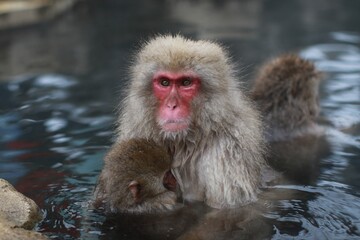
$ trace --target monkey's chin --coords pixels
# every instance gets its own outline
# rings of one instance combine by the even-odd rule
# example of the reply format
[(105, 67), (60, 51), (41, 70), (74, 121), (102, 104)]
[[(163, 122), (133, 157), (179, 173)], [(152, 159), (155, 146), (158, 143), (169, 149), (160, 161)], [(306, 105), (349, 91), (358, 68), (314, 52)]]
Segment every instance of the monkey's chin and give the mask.
[(188, 129), (189, 125), (189, 121), (186, 119), (182, 119), (178, 120), (161, 120), (157, 123), (161, 126), (162, 131), (167, 132), (175, 133), (180, 132), (184, 130)]
[(161, 127), (163, 131), (168, 132), (179, 132), (187, 129), (188, 128), (188, 124), (186, 123), (168, 123), (161, 126)]

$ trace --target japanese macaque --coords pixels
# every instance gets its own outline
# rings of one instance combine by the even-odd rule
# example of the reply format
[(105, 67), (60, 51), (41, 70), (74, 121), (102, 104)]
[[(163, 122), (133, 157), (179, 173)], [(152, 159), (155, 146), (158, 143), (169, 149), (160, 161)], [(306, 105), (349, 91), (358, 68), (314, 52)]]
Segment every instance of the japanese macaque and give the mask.
[(256, 101), (260, 108), (261, 113), (263, 114), (266, 125), (266, 136), (269, 142), (274, 141), (285, 140), (301, 136), (317, 134), (321, 132), (321, 128), (316, 123), (316, 119), (319, 114), (318, 89), (321, 75), (312, 63), (297, 56), (289, 54), (277, 58), (265, 64), (260, 70), (252, 90), (252, 99)]
[(171, 162), (170, 156), (164, 149), (153, 142), (142, 139), (133, 139), (114, 144), (104, 159), (105, 165), (99, 177), (98, 184), (95, 190), (95, 206), (98, 207), (103, 203), (107, 212), (112, 213), (124, 212), (133, 213), (150, 213), (166, 211), (174, 208), (176, 203), (177, 197), (175, 192), (177, 185), (176, 181), (170, 170)]
[(316, 121), (319, 114), (318, 91), (321, 75), (312, 63), (295, 55), (287, 54), (271, 60), (260, 69), (252, 90), (252, 97), (257, 103), (260, 110), (264, 117), (266, 137), (269, 143), (269, 162), (271, 166), (285, 174), (290, 180), (294, 180), (298, 183), (309, 184), (315, 181), (319, 173), (319, 160), (329, 153), (329, 145), (325, 138), (323, 128)]
[(130, 84), (123, 102), (118, 122), (118, 141), (134, 138), (142, 138), (151, 139), (165, 147), (173, 158), (172, 165), (172, 170), (179, 184), (185, 200), (193, 200), (202, 201), (213, 208), (230, 208), (243, 205), (256, 200), (258, 191), (261, 184), (261, 173), (266, 164), (264, 158), (265, 147), (261, 121), (258, 113), (240, 88), (234, 69), (226, 52), (221, 46), (215, 43), (206, 41), (193, 41), (180, 36), (160, 36), (144, 44), (134, 60), (134, 64), (131, 69)]

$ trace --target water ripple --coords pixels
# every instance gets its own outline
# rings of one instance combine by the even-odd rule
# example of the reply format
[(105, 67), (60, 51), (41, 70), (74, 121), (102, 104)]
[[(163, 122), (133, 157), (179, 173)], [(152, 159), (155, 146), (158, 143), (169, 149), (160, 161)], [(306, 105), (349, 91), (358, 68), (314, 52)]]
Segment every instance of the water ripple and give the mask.
[(335, 40), (344, 42), (355, 43), (360, 43), (360, 34), (355, 32), (333, 32), (329, 35)]
[(330, 72), (355, 72), (360, 71), (360, 48), (354, 45), (348, 44), (332, 43), (334, 44), (320, 44), (311, 46), (301, 51), (300, 54), (303, 58), (308, 59), (314, 61), (316, 65), (321, 71)]

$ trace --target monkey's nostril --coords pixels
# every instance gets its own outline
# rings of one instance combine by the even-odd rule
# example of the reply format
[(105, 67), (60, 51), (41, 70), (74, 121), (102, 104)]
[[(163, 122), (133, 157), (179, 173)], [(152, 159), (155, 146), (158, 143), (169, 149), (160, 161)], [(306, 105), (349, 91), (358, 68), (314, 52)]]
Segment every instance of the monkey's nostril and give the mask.
[(167, 105), (169, 109), (174, 110), (178, 107), (177, 106), (176, 104), (169, 104)]

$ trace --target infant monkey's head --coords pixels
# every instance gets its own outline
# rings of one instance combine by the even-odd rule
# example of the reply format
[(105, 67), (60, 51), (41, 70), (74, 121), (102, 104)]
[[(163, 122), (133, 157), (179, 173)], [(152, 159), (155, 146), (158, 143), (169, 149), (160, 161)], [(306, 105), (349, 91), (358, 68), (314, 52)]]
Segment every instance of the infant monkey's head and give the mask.
[(103, 203), (107, 211), (112, 213), (123, 212), (141, 213), (160, 212), (167, 210), (173, 209), (176, 203), (176, 196), (175, 192), (177, 185), (176, 180), (172, 174), (170, 169), (171, 165), (171, 160), (169, 155), (166, 150), (159, 146), (154, 141), (150, 141), (143, 139), (131, 139), (131, 140), (118, 143), (115, 143), (107, 154), (104, 160), (105, 164), (99, 178), (98, 184), (95, 191), (95, 206)]

